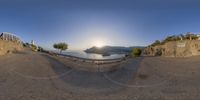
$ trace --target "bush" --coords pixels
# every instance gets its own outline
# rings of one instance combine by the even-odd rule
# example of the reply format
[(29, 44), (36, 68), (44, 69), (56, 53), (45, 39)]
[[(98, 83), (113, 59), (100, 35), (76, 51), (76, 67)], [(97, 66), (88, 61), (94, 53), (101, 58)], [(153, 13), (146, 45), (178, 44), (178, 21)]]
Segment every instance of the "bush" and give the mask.
[(33, 51), (37, 51), (37, 46), (32, 44), (31, 47)]
[(38, 46), (38, 51), (40, 52), (44, 52), (45, 51), (42, 47)]
[(29, 47), (30, 44), (28, 43), (23, 43), (23, 47)]
[(134, 48), (132, 51), (132, 56), (137, 57), (141, 55), (142, 51), (140, 48)]
[(155, 41), (155, 42), (150, 45), (152, 46), (156, 46), (161, 44), (162, 43), (158, 40)]

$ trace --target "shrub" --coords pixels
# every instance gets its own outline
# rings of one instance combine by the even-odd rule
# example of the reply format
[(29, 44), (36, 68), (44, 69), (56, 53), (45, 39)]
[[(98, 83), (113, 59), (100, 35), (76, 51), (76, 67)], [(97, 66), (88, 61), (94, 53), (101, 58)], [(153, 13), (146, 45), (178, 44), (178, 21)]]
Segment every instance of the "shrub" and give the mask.
[(42, 47), (38, 46), (38, 51), (40, 52), (44, 52), (45, 51)]
[(140, 48), (134, 48), (132, 51), (132, 56), (137, 57), (141, 55), (142, 51)]
[(24, 48), (25, 47), (29, 47), (31, 45), (28, 43), (23, 43)]
[(33, 51), (37, 51), (37, 46), (32, 44), (31, 47)]
[(155, 41), (155, 42), (150, 45), (152, 46), (156, 46), (161, 44), (162, 43), (158, 40)]

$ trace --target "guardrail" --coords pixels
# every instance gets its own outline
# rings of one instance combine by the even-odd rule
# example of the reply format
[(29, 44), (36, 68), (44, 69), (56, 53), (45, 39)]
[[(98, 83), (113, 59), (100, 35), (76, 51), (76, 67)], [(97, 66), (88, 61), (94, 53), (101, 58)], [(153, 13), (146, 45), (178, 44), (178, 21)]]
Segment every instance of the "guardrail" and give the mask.
[(87, 62), (96, 64), (100, 65), (101, 64), (106, 64), (115, 63), (123, 61), (127, 59), (127, 57), (118, 58), (112, 59), (94, 59), (84, 58), (72, 56), (71, 55), (61, 54), (56, 53), (57, 56), (60, 56), (65, 58), (69, 58), (70, 60), (83, 62)]
[(12, 41), (17, 42), (21, 42), (20, 38), (15, 35), (11, 33), (5, 32), (4, 32), (0, 34), (0, 38), (3, 40)]

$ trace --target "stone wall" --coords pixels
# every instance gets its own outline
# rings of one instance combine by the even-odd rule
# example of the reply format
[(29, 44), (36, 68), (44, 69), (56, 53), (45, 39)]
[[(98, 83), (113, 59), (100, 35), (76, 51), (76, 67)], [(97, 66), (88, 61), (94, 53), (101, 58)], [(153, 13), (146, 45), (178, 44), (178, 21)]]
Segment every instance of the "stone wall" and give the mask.
[(182, 41), (174, 41), (168, 42), (163, 45), (153, 46), (155, 47), (149, 47), (145, 48), (144, 53), (145, 55), (152, 56), (157, 56), (174, 57), (185, 57), (196, 56), (200, 55), (200, 40), (184, 40)]
[(17, 42), (2, 40), (0, 38), (0, 55), (4, 55), (8, 53), (17, 52), (23, 50), (23, 45), (21, 43)]

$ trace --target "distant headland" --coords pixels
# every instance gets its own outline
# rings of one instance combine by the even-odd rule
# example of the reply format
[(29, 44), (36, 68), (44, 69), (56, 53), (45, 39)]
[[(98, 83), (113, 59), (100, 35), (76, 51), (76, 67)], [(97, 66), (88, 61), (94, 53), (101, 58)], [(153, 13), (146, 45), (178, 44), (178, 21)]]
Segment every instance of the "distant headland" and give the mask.
[(93, 47), (90, 48), (85, 50), (86, 53), (93, 53), (105, 55), (118, 54), (130, 54), (134, 48), (139, 48), (143, 50), (145, 47), (141, 46), (134, 46), (130, 47), (116, 46), (105, 46), (100, 48), (98, 47), (93, 46)]

